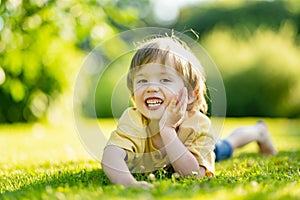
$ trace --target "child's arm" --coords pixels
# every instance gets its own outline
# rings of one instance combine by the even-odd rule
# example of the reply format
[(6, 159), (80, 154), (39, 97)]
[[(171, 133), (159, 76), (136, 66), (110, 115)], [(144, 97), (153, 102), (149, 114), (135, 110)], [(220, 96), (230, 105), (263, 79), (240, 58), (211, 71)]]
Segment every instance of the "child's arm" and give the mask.
[(178, 125), (182, 122), (187, 105), (187, 91), (185, 87), (180, 93), (179, 98), (175, 98), (171, 101), (162, 118), (160, 122), (160, 134), (165, 147), (165, 149), (175, 171), (185, 176), (191, 175), (195, 172), (201, 177), (205, 176), (205, 171), (206, 171), (204, 167), (200, 166), (198, 162), (194, 156), (184, 145), (177, 136), (176, 130), (175, 130)]
[(192, 175), (195, 171), (199, 177), (203, 177), (204, 176), (206, 171), (204, 167), (200, 166), (198, 162), (194, 156), (184, 145), (177, 136), (177, 134), (174, 128), (170, 127), (163, 127), (160, 134), (164, 144), (165, 144), (165, 149), (169, 158), (170, 161), (175, 171), (185, 176)]
[(148, 187), (152, 185), (144, 181), (139, 182), (133, 177), (128, 168), (125, 161), (126, 154), (125, 150), (116, 146), (109, 146), (105, 148), (101, 164), (102, 164), (102, 168), (105, 173), (113, 184), (120, 184), (126, 186), (136, 185), (137, 186), (146, 186)]

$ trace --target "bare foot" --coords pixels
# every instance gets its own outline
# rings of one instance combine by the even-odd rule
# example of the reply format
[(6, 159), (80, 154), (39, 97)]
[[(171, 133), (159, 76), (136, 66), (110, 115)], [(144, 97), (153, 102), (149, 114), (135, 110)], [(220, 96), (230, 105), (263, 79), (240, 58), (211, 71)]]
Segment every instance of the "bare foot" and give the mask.
[(258, 143), (259, 148), (260, 150), (260, 154), (265, 155), (276, 155), (277, 153), (277, 151), (273, 145), (271, 139), (266, 125), (265, 122), (261, 121), (259, 121), (255, 124), (260, 128), (261, 132), (261, 136), (257, 143)]

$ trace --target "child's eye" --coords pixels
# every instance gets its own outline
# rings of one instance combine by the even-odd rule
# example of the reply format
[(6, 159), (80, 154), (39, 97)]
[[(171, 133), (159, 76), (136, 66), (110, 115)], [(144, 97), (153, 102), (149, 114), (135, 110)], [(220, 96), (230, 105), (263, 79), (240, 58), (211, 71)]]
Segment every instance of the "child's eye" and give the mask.
[(138, 83), (146, 83), (148, 81), (145, 79), (141, 79), (136, 82)]
[(171, 82), (171, 80), (167, 78), (163, 78), (162, 80), (161, 78), (161, 82)]

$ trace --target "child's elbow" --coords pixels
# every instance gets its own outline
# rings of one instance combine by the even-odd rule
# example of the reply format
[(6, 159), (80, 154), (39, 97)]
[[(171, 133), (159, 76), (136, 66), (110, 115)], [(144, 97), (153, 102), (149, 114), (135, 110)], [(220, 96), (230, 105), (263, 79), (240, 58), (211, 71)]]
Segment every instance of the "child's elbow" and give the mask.
[(107, 146), (104, 150), (101, 161), (101, 166), (103, 170), (109, 166), (113, 166), (119, 163), (121, 159), (123, 161), (126, 155), (126, 154), (124, 150), (118, 147), (114, 146)]
[(107, 148), (105, 148), (103, 153), (102, 158), (100, 163), (103, 170), (105, 171), (107, 165), (110, 160), (109, 159), (110, 152), (109, 151)]

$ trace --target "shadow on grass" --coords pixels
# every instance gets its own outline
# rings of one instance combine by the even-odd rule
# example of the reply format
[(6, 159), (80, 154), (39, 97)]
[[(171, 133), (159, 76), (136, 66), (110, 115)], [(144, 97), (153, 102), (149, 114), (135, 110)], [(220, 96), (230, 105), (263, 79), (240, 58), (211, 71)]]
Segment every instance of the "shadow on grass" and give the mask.
[[(172, 180), (172, 175), (169, 173), (156, 172), (154, 173), (158, 180), (158, 187), (162, 184), (161, 180), (165, 180), (169, 182), (168, 189), (173, 192), (178, 190), (178, 192), (187, 191), (191, 191), (189, 196), (201, 191), (208, 194), (225, 188), (230, 189), (242, 184), (249, 184), (254, 181), (271, 183), (274, 182), (286, 184), (294, 179), (298, 177), (300, 151), (280, 151), (277, 156), (269, 157), (262, 157), (255, 153), (244, 153), (217, 164), (216, 170), (221, 172), (212, 179), (206, 178), (201, 180), (189, 179)], [(16, 189), (11, 191), (7, 190), (1, 193), (0, 199), (16, 199), (33, 194), (40, 197), (43, 193), (47, 195), (47, 190), (51, 190), (56, 191), (60, 188), (68, 188), (72, 191), (85, 190), (93, 190), (100, 187), (111, 186), (110, 182), (100, 167), (99, 163), (86, 161), (80, 162), (71, 162), (55, 164), (48, 163), (28, 169), (21, 176), (23, 177), (11, 175), (11, 178), (16, 180), (10, 181), (15, 185), (20, 185), (19, 187), (15, 186)], [(137, 179), (149, 181), (147, 176), (139, 175)], [(268, 176), (262, 175), (268, 169)]]

